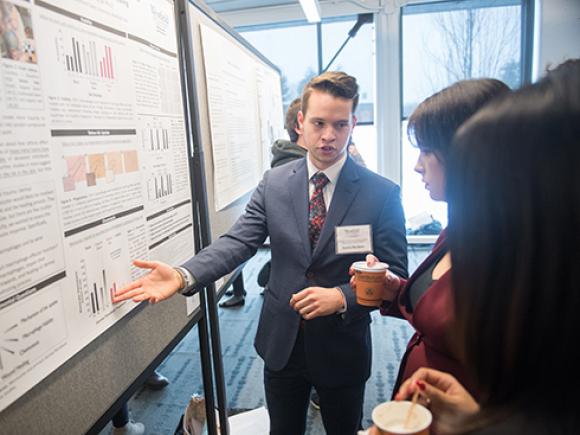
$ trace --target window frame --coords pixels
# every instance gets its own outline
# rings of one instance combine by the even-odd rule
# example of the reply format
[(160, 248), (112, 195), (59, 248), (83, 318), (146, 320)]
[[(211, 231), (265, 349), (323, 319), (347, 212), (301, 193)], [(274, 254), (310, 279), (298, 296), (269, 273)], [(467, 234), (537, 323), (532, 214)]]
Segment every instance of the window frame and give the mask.
[[(302, 26), (312, 26), (316, 28), (316, 51), (317, 65), (318, 69), (317, 74), (320, 74), (326, 66), (324, 63), (323, 36), (325, 24), (340, 22), (347, 22), (349, 21), (356, 22), (357, 18), (357, 14), (349, 14), (339, 16), (323, 18), (321, 22), (317, 23), (309, 23), (305, 20), (295, 20), (261, 24), (236, 26), (235, 30), (243, 35), (243, 32), (247, 32), (295, 27)], [(375, 125), (375, 120), (373, 119), (369, 121), (359, 121), (356, 125)], [(376, 90), (373, 94), (373, 108), (376, 103)], [(345, 33), (345, 40), (348, 35)]]
[(404, 113), (403, 76), (403, 63), (402, 59), (403, 51), (403, 16), (407, 15), (467, 10), (475, 7), (480, 8), (486, 8), (506, 6), (521, 6), (520, 29), (521, 29), (520, 74), (521, 85), (523, 85), (531, 83), (533, 65), (532, 61), (533, 55), (533, 46), (534, 0), (464, 0), (460, 1), (454, 0), (440, 0), (436, 1), (419, 3), (410, 3), (401, 7), (401, 11), (399, 19), (399, 47), (400, 103), (400, 123), (405, 121), (409, 118)]
[[(448, 1), (432, 0), (371, 0), (363, 5), (357, 2), (339, 0), (332, 8), (323, 8), (324, 14), (330, 16), (353, 16), (357, 14), (370, 12), (374, 13), (375, 39), (374, 126), (376, 131), (377, 147), (377, 172), (401, 185), (402, 159), (401, 147), (402, 99), (402, 36), (401, 32), (402, 24), (401, 8), (422, 5), (426, 8), (438, 3), (443, 4)], [(233, 11), (223, 15), (237, 30), (246, 30), (300, 24), (307, 24), (299, 5), (293, 5), (265, 7), (258, 10)], [(529, 83), (533, 77), (533, 48), (535, 24), (535, 0), (522, 0), (522, 51), (525, 55), (520, 66), (525, 75), (522, 83)], [(483, 0), (454, 0), (452, 4), (475, 2), (481, 6)], [(495, 5), (499, 5), (501, 0), (494, 0)]]
[[(410, 3), (399, 8), (396, 23), (398, 36), (397, 40), (398, 46), (397, 70), (399, 79), (397, 107), (398, 113), (398, 136), (397, 140), (391, 135), (391, 142), (382, 142), (396, 144), (397, 150), (391, 149), (390, 153), (398, 156), (399, 165), (394, 174), (397, 178), (389, 177), (388, 173), (380, 172), (384, 175), (397, 181), (403, 191), (405, 180), (403, 176), (404, 169), (403, 162), (403, 147), (405, 142), (402, 136), (406, 134), (402, 127), (409, 120), (404, 110), (403, 79), (403, 19), (404, 15), (435, 13), (439, 12), (467, 10), (474, 7), (479, 8), (509, 6), (520, 6), (520, 79), (522, 86), (531, 82), (533, 66), (533, 44), (534, 36), (533, 32), (534, 14), (534, 0), (466, 0), (462, 1), (450, 0), (437, 1), (418, 3)], [(379, 162), (379, 172), (381, 167)], [(394, 101), (391, 106), (394, 107)]]

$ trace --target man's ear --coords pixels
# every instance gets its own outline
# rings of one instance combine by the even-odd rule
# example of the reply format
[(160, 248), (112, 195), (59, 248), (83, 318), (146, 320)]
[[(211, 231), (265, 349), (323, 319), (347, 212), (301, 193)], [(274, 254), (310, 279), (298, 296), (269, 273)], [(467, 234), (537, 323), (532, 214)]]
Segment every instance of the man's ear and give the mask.
[(356, 115), (353, 114), (352, 117), (353, 122), (352, 124), (352, 128), (354, 128), (355, 127), (357, 123), (357, 119)]
[(297, 114), (297, 126), (295, 127), (295, 131), (300, 135), (304, 134), (303, 128), (304, 120), (304, 116), (302, 111), (300, 109)]

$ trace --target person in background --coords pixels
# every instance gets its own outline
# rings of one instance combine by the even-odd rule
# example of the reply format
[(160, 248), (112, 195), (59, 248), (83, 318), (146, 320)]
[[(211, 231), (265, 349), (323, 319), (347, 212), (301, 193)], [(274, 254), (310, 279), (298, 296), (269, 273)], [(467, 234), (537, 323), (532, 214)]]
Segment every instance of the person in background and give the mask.
[(430, 400), (435, 424), (443, 432), (466, 432), (479, 435), (502, 435), (577, 434), (580, 427), (577, 399), (580, 381), (576, 373), (580, 364), (580, 353), (577, 348), (578, 314), (580, 310), (580, 282), (578, 278), (580, 203), (580, 172), (577, 167), (580, 157), (580, 58), (562, 64), (537, 83), (523, 88), (491, 104), (479, 112), (460, 129), (455, 137), (448, 181), (449, 209), (449, 242), (453, 264), (452, 278), (455, 307), (455, 340), (460, 357), (479, 393), (478, 404), (455, 377), (433, 370), (421, 369), (401, 386), (397, 399), (405, 399), (418, 389), (421, 396)]
[(231, 308), (245, 305), (245, 297), (247, 293), (244, 287), (243, 269), (234, 280), (232, 284), (232, 289), (225, 292), (224, 295), (229, 297), (227, 299), (218, 305), (223, 308)]
[(320, 395), (321, 413), (326, 432), (331, 435), (352, 435), (361, 425), (365, 384), (370, 374), (371, 362), (370, 309), (356, 304), (356, 297), (349, 284), (348, 268), (352, 262), (364, 259), (364, 252), (341, 255), (336, 252), (336, 228), (345, 225), (372, 225), (372, 244), (379, 257), (384, 258), (399, 276), (405, 276), (407, 265), (406, 238), (399, 186), (358, 165), (348, 158), (346, 148), (356, 121), (354, 114), (358, 100), (358, 85), (355, 78), (341, 72), (327, 72), (311, 80), (303, 90), (301, 110), (298, 114), (299, 129), (308, 149), (307, 158), (294, 161), (267, 171), (248, 204), (244, 213), (229, 231), (178, 268), (156, 261), (134, 261), (135, 266), (147, 268), (150, 272), (117, 292), (115, 302), (125, 300), (159, 302), (179, 292), (188, 295), (232, 270), (251, 257), (269, 235), (272, 255), (271, 273), (260, 316), (255, 342), (256, 351), (265, 361), (264, 380), (271, 435), (299, 435), (305, 432), (309, 396), (313, 385)]
[[(420, 367), (430, 367), (450, 372), (464, 383), (474, 395), (473, 384), (467, 375), (465, 369), (453, 353), (448, 340), (452, 328), (453, 314), (451, 279), (451, 254), (447, 241), (447, 233), (445, 229), (440, 235), (431, 253), (407, 281), (388, 271), (385, 278), (385, 290), (386, 299), (381, 309), (381, 314), (402, 317), (408, 320), (415, 330), (400, 364), (394, 391)], [(494, 99), (508, 93), (509, 89), (503, 82), (493, 79), (472, 79), (458, 82), (440, 91), (423, 101), (409, 117), (408, 134), (411, 142), (421, 150), (414, 170), (420, 174), (432, 199), (436, 201), (447, 201), (446, 182), (449, 175), (448, 161), (453, 156), (450, 147), (453, 135), (462, 124), (481, 108)], [(367, 261), (372, 264), (377, 258), (368, 255)]]
[(154, 372), (149, 376), (145, 382), (145, 386), (152, 390), (159, 390), (163, 389), (170, 383), (169, 379), (162, 374), (158, 370), (154, 370)]
[(288, 134), (290, 140), (283, 139), (279, 139), (274, 142), (271, 148), (272, 155), (271, 166), (273, 168), (306, 156), (308, 150), (307, 149), (300, 131), (297, 116), (301, 109), (301, 98), (296, 98), (289, 105), (286, 113), (284, 127)]
[(129, 416), (129, 409), (126, 401), (122, 406), (120, 410), (113, 416), (112, 421), (112, 435), (141, 435), (145, 433), (145, 427), (143, 423), (133, 421)]
[(348, 152), (350, 157), (358, 164), (364, 167), (368, 167), (367, 166), (362, 156), (356, 147), (355, 143), (353, 142), (351, 137), (351, 140), (348, 146)]
[[(130, 419), (128, 403), (126, 401), (117, 413), (113, 417), (111, 421), (113, 426), (112, 433), (114, 435), (140, 435), (145, 433), (145, 428), (144, 424)], [(169, 384), (169, 380), (159, 372), (156, 369), (147, 379), (145, 382), (146, 387), (152, 390), (160, 390), (164, 388)]]

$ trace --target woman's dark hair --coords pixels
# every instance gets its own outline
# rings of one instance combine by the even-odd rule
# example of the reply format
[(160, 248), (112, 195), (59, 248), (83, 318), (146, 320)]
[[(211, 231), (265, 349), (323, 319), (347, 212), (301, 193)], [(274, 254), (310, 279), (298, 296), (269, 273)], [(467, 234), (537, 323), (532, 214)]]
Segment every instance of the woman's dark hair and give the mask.
[(419, 104), (409, 118), (407, 132), (410, 142), (422, 150), (428, 150), (434, 153), (443, 164), (447, 161), (448, 151), (454, 134), (460, 126), (464, 122), (483, 106), (492, 99), (509, 91), (509, 87), (499, 80), (486, 78), (460, 81), (432, 95)]
[(556, 416), (577, 407), (580, 359), (578, 348), (580, 309), (580, 109), (580, 59), (563, 64), (539, 82), (494, 101), (464, 124), (456, 135), (448, 164), (449, 231), (448, 238), (453, 264), (452, 272), (456, 319), (455, 336), (462, 361), (476, 383), (483, 408), (504, 409), (508, 406), (519, 406), (534, 410), (536, 415)]

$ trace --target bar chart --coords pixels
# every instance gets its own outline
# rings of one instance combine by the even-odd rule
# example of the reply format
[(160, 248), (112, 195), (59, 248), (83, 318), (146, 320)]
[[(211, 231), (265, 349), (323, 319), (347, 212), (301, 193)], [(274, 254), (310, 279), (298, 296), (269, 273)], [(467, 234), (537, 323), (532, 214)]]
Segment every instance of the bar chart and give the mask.
[(115, 80), (117, 75), (117, 69), (115, 63), (115, 53), (112, 46), (95, 38), (93, 39), (88, 35), (65, 34), (61, 29), (55, 39), (55, 44), (57, 51), (57, 57), (67, 72), (79, 74), (104, 80)]
[(174, 193), (173, 184), (173, 177), (171, 173), (158, 173), (160, 174), (155, 174), (149, 177), (147, 184), (148, 186), (148, 194), (149, 200), (154, 200), (163, 198), (168, 196)]
[(142, 136), (143, 146), (145, 150), (154, 152), (155, 151), (164, 151), (169, 150), (169, 132), (167, 128), (159, 126), (149, 126), (142, 130)]
[(79, 313), (85, 318), (97, 319), (102, 318), (114, 310), (113, 297), (118, 288), (131, 279), (125, 267), (130, 263), (127, 253), (126, 238), (123, 233), (114, 233), (109, 235), (103, 240), (85, 244), (82, 248), (83, 256), (79, 258), (74, 270), (74, 276), (76, 287)]
[(84, 311), (90, 316), (95, 316), (105, 311), (110, 311), (113, 304), (112, 299), (117, 289), (117, 284), (114, 280), (111, 284), (107, 279), (107, 273), (105, 269), (98, 270), (98, 279), (94, 280), (87, 279), (86, 270), (84, 267), (79, 271), (75, 271), (75, 277), (78, 293), (84, 295), (83, 299), (84, 303), (81, 306), (81, 312)]

